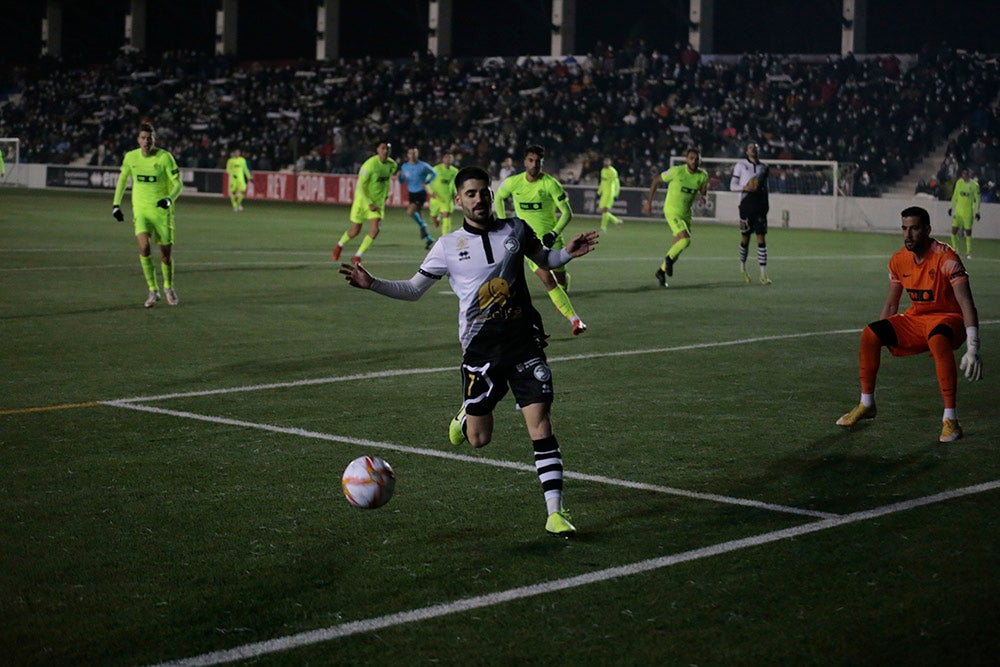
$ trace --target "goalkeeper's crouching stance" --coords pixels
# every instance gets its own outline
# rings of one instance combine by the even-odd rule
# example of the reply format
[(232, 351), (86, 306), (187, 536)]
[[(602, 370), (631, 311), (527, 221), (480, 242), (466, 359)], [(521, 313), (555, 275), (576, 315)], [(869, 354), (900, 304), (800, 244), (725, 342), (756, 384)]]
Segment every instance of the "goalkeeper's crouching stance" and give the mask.
[[(944, 405), (940, 442), (950, 442), (960, 439), (963, 434), (958, 420), (956, 401), (958, 367), (971, 382), (983, 378), (983, 366), (979, 351), (979, 323), (966, 269), (954, 249), (930, 237), (931, 226), (928, 211), (919, 207), (910, 207), (901, 211), (904, 246), (891, 257), (889, 264), (889, 290), (879, 320), (870, 324), (862, 331), (859, 350), (859, 372), (861, 384), (861, 400), (858, 406), (838, 419), (837, 425), (849, 427), (861, 420), (874, 418), (877, 414), (874, 394), (882, 346), (887, 347), (893, 356), (907, 356), (930, 352), (935, 364), (935, 370)], [(912, 305), (902, 314), (897, 313), (904, 289)], [(954, 352), (964, 342), (967, 348), (957, 368)]]

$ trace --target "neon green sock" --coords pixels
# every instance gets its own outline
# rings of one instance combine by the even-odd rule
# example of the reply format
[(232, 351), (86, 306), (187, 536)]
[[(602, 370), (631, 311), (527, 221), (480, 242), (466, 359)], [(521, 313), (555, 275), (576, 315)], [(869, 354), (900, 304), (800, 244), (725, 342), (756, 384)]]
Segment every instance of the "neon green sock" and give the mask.
[(951, 246), (955, 249), (959, 248), (958, 247), (957, 235), (955, 234), (951, 234)]
[(338, 243), (341, 247), (345, 246), (350, 239), (349, 233), (345, 231), (341, 237), (340, 238)]
[(672, 245), (667, 254), (672, 260), (677, 260), (679, 256), (691, 243), (691, 239), (686, 237), (680, 239)]
[(360, 256), (364, 254), (372, 244), (374, 240), (370, 235), (366, 235), (362, 241), (358, 251), (355, 255)]
[(562, 315), (571, 321), (576, 315), (575, 311), (566, 292), (561, 286), (558, 285), (548, 292), (549, 297)]
[(237, 196), (235, 195), (231, 195), (230, 198), (231, 204), (233, 209), (236, 209), (238, 206)]
[(967, 255), (971, 254), (972, 240), (972, 236), (967, 234), (966, 237), (966, 251)]
[(156, 281), (156, 277), (155, 270), (152, 258), (148, 256), (144, 256), (140, 255), (140, 262), (144, 276), (146, 280), (149, 291), (157, 291), (158, 287)]
[(441, 222), (441, 236), (450, 233), (451, 229), (451, 217), (449, 216), (447, 217), (442, 217)]
[(172, 262), (168, 263), (161, 261), (161, 270), (163, 277), (164, 289), (171, 288), (173, 284), (174, 266)]
[(610, 212), (606, 212), (602, 214), (600, 227), (602, 231), (606, 231), (608, 226), (609, 222), (611, 222), (611, 216)]

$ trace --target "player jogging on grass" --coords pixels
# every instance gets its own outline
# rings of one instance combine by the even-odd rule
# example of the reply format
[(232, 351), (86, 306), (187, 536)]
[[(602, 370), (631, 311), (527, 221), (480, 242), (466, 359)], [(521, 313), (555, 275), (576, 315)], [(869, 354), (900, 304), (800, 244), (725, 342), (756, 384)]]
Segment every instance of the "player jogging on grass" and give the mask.
[(614, 203), (620, 192), (620, 180), (618, 170), (613, 166), (611, 157), (604, 157), (603, 166), (600, 172), (600, 181), (597, 192), (599, 199), (598, 211), (602, 214), (600, 227), (602, 232), (607, 231), (609, 222), (621, 227), (622, 222), (619, 218), (613, 215), (612, 210)]
[[(966, 351), (959, 366), (971, 382), (983, 378), (983, 364), (979, 353), (978, 316), (965, 267), (954, 249), (930, 237), (930, 214), (921, 207), (909, 207), (901, 212), (904, 247), (893, 254), (889, 262), (889, 290), (879, 318), (862, 331), (859, 348), (860, 404), (837, 420), (837, 425), (851, 427), (861, 420), (874, 418), (877, 413), (874, 395), (882, 345), (894, 356), (908, 356), (931, 352), (944, 406), (939, 442), (951, 442), (963, 437), (956, 408), (957, 370), (953, 351), (966, 342)], [(912, 305), (902, 314), (898, 314), (900, 299), (905, 289)]]
[(243, 157), (240, 148), (234, 149), (231, 157), (227, 160), (226, 169), (229, 180), (229, 195), (232, 207), (234, 211), (238, 212), (243, 210), (242, 203), (246, 195), (248, 182), (251, 178), (251, 174), (246, 159)]
[(767, 223), (767, 214), (769, 210), (768, 183), (769, 167), (759, 160), (759, 146), (755, 143), (749, 143), (746, 148), (746, 159), (738, 161), (734, 166), (730, 187), (730, 191), (741, 192), (739, 206), (740, 229), (741, 237), (739, 252), (740, 274), (743, 281), (747, 283), (752, 282), (746, 266), (749, 251), (750, 235), (755, 233), (757, 244), (757, 259), (759, 267), (759, 282), (764, 286), (772, 283), (767, 273), (767, 250), (766, 245)]
[(951, 232), (951, 245), (959, 253), (958, 236), (960, 232), (965, 236), (966, 254), (967, 259), (971, 259), (972, 235), (973, 222), (980, 220), (981, 197), (979, 185), (977, 181), (971, 179), (971, 173), (969, 168), (963, 168), (960, 173), (960, 177), (955, 184), (948, 215), (953, 217)]
[(363, 254), (371, 245), (379, 233), (381, 220), (385, 217), (385, 204), (390, 192), (391, 180), (398, 168), (396, 161), (389, 156), (391, 144), (383, 141), (377, 145), (375, 154), (367, 159), (359, 170), (352, 207), (350, 211), (350, 227), (342, 235), (332, 253), (333, 260), (339, 260), (345, 244), (359, 234), (362, 224), (367, 220), (370, 224), (370, 229), (351, 261), (356, 263), (360, 262)]
[(434, 221), (435, 227), (440, 227), (442, 236), (451, 232), (451, 217), (454, 207), (456, 194), (454, 180), (459, 170), (453, 166), (453, 154), (445, 153), (442, 157), (442, 162), (434, 167), (437, 176), (431, 183), (432, 194), (429, 205), (431, 217)]
[[(504, 201), (512, 196), (514, 207), (514, 215), (528, 223), (546, 247), (557, 249), (564, 248), (562, 232), (572, 219), (573, 213), (564, 189), (557, 179), (542, 171), (545, 150), (540, 146), (533, 145), (526, 148), (524, 159), (525, 171), (506, 178), (497, 193), (494, 204), (496, 215), (501, 218), (506, 217)], [(527, 258), (528, 265), (537, 275), (545, 287), (551, 300), (562, 315), (570, 321), (573, 335), (581, 335), (587, 328), (574, 309), (567, 293), (569, 275), (562, 269), (551, 270), (540, 267)], [(560, 214), (557, 221), (556, 214), (558, 208)]]
[(340, 271), (351, 285), (397, 299), (417, 300), (447, 274), (452, 291), (459, 297), (459, 336), (463, 351), (461, 371), (463, 406), (449, 427), (449, 441), (458, 446), (467, 439), (475, 448), (486, 446), (492, 439), (495, 407), (510, 389), (522, 412), (533, 447), (536, 472), (541, 483), (547, 511), (546, 532), (565, 537), (576, 532), (563, 505), (563, 464), (559, 445), (552, 431), (550, 412), (554, 394), (551, 373), (543, 350), (546, 338), (541, 318), (532, 305), (525, 274), (525, 257), (529, 257), (539, 266), (553, 268), (591, 252), (597, 243), (597, 231), (578, 235), (557, 251), (545, 248), (529, 225), (519, 218), (497, 218), (494, 214), (489, 174), (479, 167), (465, 167), (456, 175), (457, 201), (465, 217), (461, 228), (440, 238), (427, 255), (417, 272), (408, 280), (389, 281), (371, 276), (361, 265), (342, 265)]
[(667, 287), (666, 276), (673, 276), (673, 267), (680, 255), (691, 243), (692, 208), (695, 198), (705, 196), (708, 185), (708, 175), (700, 166), (700, 151), (692, 148), (685, 152), (686, 164), (674, 166), (653, 179), (647, 199), (643, 206), (643, 212), (647, 215), (651, 213), (653, 199), (661, 183), (667, 183), (668, 186), (663, 208), (664, 216), (673, 234), (673, 243), (667, 252), (664, 261), (654, 274), (661, 287)]
[(124, 221), (121, 204), (128, 181), (132, 179), (131, 201), (135, 235), (139, 244), (141, 266), (148, 288), (148, 294), (144, 306), (151, 309), (160, 298), (155, 269), (151, 255), (151, 242), (156, 242), (160, 248), (163, 285), (168, 305), (178, 305), (179, 299), (173, 286), (174, 268), (172, 249), (175, 238), (175, 202), (183, 187), (178, 167), (173, 156), (165, 150), (156, 147), (154, 127), (149, 123), (144, 121), (140, 126), (137, 141), (139, 148), (127, 152), (123, 159), (113, 201), (112, 216), (119, 221)]

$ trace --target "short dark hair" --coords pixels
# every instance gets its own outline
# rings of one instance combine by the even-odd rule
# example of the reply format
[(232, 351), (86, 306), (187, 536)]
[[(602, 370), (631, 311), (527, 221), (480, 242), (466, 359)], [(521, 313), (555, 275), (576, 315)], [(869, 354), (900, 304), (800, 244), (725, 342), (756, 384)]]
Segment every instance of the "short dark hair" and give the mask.
[(917, 206), (911, 206), (901, 211), (901, 218), (914, 217), (919, 219), (923, 225), (929, 227), (930, 225), (930, 219), (929, 212), (924, 208)]
[(143, 120), (140, 124), (139, 128), (139, 132), (149, 132), (155, 134), (155, 131), (151, 121)]
[(535, 144), (528, 146), (525, 150), (524, 155), (533, 154), (537, 155), (540, 158), (544, 158), (545, 150), (542, 146)]
[(488, 187), (491, 183), (491, 179), (488, 172), (483, 168), (476, 166), (468, 166), (461, 169), (456, 175), (454, 182), (455, 187), (459, 190), (464, 183), (469, 180), (484, 180)]

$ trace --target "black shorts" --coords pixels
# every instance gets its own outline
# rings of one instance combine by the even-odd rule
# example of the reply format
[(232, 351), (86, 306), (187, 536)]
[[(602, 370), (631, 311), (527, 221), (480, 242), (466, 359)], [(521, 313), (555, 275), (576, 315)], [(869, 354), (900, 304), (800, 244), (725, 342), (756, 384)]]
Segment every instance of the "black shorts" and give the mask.
[(496, 406), (506, 394), (509, 386), (519, 406), (525, 406), (537, 403), (551, 403), (554, 395), (551, 371), (548, 366), (544, 355), (540, 354), (516, 363), (493, 360), (479, 363), (463, 363), (461, 369), (463, 389), (463, 401), (468, 415), (485, 416), (491, 414)]
[(416, 192), (408, 192), (408, 200), (410, 205), (414, 205), (418, 207), (418, 209), (423, 207), (427, 200), (428, 196), (426, 190), (421, 190)]
[(762, 214), (752, 214), (744, 216), (741, 211), (740, 220), (740, 230), (742, 235), (759, 234), (767, 234), (767, 218), (766, 213)]

